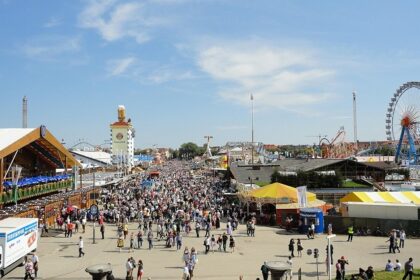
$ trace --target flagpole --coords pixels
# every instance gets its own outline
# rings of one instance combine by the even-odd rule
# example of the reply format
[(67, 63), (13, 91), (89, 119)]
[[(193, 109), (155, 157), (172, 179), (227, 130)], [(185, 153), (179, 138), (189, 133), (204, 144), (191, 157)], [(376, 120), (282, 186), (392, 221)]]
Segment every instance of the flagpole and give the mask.
[(254, 97), (253, 99), (253, 95), (252, 92), (250, 97), (251, 99), (252, 113), (251, 111), (252, 119), (251, 117), (252, 125), (252, 135), (251, 135), (252, 137), (251, 142), (252, 148), (251, 161), (253, 166), (254, 162), (254, 110), (253, 101)]

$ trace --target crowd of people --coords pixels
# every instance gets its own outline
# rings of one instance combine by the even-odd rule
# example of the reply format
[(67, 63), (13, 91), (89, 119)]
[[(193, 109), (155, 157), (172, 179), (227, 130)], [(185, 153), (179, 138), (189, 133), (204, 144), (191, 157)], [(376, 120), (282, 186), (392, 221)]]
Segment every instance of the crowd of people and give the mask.
[[(182, 279), (189, 280), (194, 279), (194, 272), (198, 264), (198, 253), (195, 247), (188, 248), (183, 241), (184, 237), (203, 238), (203, 254), (234, 252), (236, 246), (235, 231), (241, 222), (245, 225), (247, 237), (255, 237), (255, 217), (247, 216), (243, 209), (233, 203), (223, 194), (230, 191), (228, 182), (222, 178), (208, 174), (203, 170), (192, 172), (187, 162), (171, 161), (158, 168), (159, 176), (151, 178), (149, 173), (140, 174), (104, 190), (97, 202), (100, 206), (99, 214), (95, 217), (86, 209), (63, 208), (57, 219), (57, 224), (63, 228), (66, 237), (71, 238), (74, 232), (85, 232), (87, 220), (96, 219), (100, 228), (101, 236), (104, 240), (106, 227), (116, 227), (116, 250), (120, 252), (126, 251), (131, 252), (143, 248), (153, 250), (158, 245), (182, 253)], [(145, 273), (143, 261), (129, 257), (125, 265), (128, 280), (134, 279), (141, 280)], [(405, 235), (404, 231), (392, 232), (389, 239), (391, 252), (404, 247)], [(298, 257), (302, 257), (303, 245), (301, 240), (291, 238), (288, 245), (290, 256), (287, 261), (291, 265), (296, 249)], [(349, 262), (343, 257), (337, 260), (336, 269), (336, 279), (344, 279)], [(374, 274), (372, 266), (365, 269), (359, 269), (359, 274), (351, 275), (357, 279), (372, 279)], [(27, 261), (28, 274), (24, 276), (31, 279), (36, 277), (33, 259)], [(85, 253), (83, 239), (80, 235), (78, 242), (79, 257), (83, 257)], [(396, 264), (388, 261), (387, 268), (395, 270), (401, 269), (401, 265), (397, 259)], [(309, 228), (308, 239), (315, 238), (313, 222)], [(268, 275), (268, 268), (264, 265), (260, 268), (265, 280)], [(353, 227), (348, 229), (348, 242), (353, 241)], [(333, 265), (333, 248), (331, 244), (330, 250), (332, 259), (327, 259), (326, 263)], [(328, 232), (332, 232), (332, 225), (328, 225)], [(152, 182), (152, 184), (141, 184), (145, 181)], [(114, 279), (112, 275), (107, 279)], [(289, 278), (292, 274), (290, 269)]]
[[(151, 250), (155, 247), (156, 243), (175, 250), (181, 250), (183, 246), (183, 237), (191, 235), (191, 231), (195, 230), (195, 235), (198, 239), (204, 231), (204, 252), (229, 252), (234, 252), (236, 241), (233, 234), (240, 222), (245, 220), (245, 212), (225, 198), (223, 194), (229, 187), (225, 180), (216, 176), (206, 176), (205, 171), (201, 170), (193, 173), (186, 162), (174, 161), (166, 164), (158, 169), (159, 176), (151, 178), (149, 173), (140, 174), (133, 178), (104, 190), (98, 202), (101, 209), (97, 217), (93, 217), (87, 210), (71, 209), (64, 208), (57, 218), (57, 224), (65, 231), (65, 237), (72, 237), (73, 232), (85, 231), (86, 222), (91, 219), (96, 218), (99, 224), (102, 237), (104, 239), (105, 223), (116, 228), (117, 236), (116, 251), (126, 251), (131, 252), (144, 246), (143, 242), (147, 240), (147, 249)], [(190, 250), (185, 246), (183, 253), (184, 266), (183, 279), (192, 279), (198, 261), (197, 252), (194, 247)], [(129, 258), (126, 264), (127, 272), (127, 279), (136, 279), (140, 280), (143, 274), (143, 264), (141, 260), (136, 263), (133, 258)], [(250, 218), (247, 223), (249, 236), (255, 236), (255, 219)], [(216, 235), (212, 233), (214, 229), (221, 229), (221, 222), (222, 218), (226, 223), (226, 228), (223, 233)], [(83, 249), (83, 240), (80, 236), (79, 245), (79, 257), (83, 257), (85, 253)], [(138, 226), (136, 230), (129, 230), (129, 223), (134, 223)], [(137, 276), (133, 272), (137, 264), (138, 270)], [(152, 184), (142, 185), (144, 181), (152, 182)]]

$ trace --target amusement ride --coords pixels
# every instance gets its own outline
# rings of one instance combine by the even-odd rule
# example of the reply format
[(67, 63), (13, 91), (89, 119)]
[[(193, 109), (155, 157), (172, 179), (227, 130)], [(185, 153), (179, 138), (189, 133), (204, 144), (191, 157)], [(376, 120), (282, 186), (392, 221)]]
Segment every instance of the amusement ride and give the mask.
[(386, 124), (386, 130), (387, 140), (396, 144), (395, 162), (407, 165), (419, 165), (419, 157), (417, 149), (419, 147), (420, 133), (420, 127), (419, 123), (420, 119), (420, 82), (411, 81), (403, 84), (396, 91), (391, 98), (387, 111), (385, 120)]

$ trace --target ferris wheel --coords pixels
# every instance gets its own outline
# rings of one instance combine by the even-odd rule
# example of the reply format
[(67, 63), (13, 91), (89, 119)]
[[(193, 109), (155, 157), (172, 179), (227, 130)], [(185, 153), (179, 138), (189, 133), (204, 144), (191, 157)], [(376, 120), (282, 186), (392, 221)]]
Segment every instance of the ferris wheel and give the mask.
[(411, 81), (404, 84), (399, 87), (392, 97), (387, 110), (386, 117), (386, 133), (388, 141), (392, 141), (397, 144), (397, 150), (395, 160), (397, 162), (401, 160), (408, 160), (410, 164), (417, 164), (417, 147), (420, 141), (420, 82)]

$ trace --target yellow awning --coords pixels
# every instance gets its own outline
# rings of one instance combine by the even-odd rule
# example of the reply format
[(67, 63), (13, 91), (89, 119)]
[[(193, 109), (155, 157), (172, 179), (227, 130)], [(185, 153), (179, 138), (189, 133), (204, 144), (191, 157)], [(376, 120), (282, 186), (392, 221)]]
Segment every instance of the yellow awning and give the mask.
[(408, 204), (412, 203), (416, 204), (420, 204), (420, 192), (416, 192), (411, 192), (354, 192), (348, 194), (339, 201), (342, 202), (356, 202), (377, 203), (402, 203)]
[[(297, 196), (297, 192), (296, 188), (292, 187), (279, 183), (274, 183), (269, 185), (253, 190), (249, 192), (244, 196), (249, 198), (252, 200), (274, 200), (278, 203), (291, 203), (291, 202), (295, 203), (298, 201)], [(307, 201), (316, 201), (316, 194), (309, 192), (307, 192)]]

